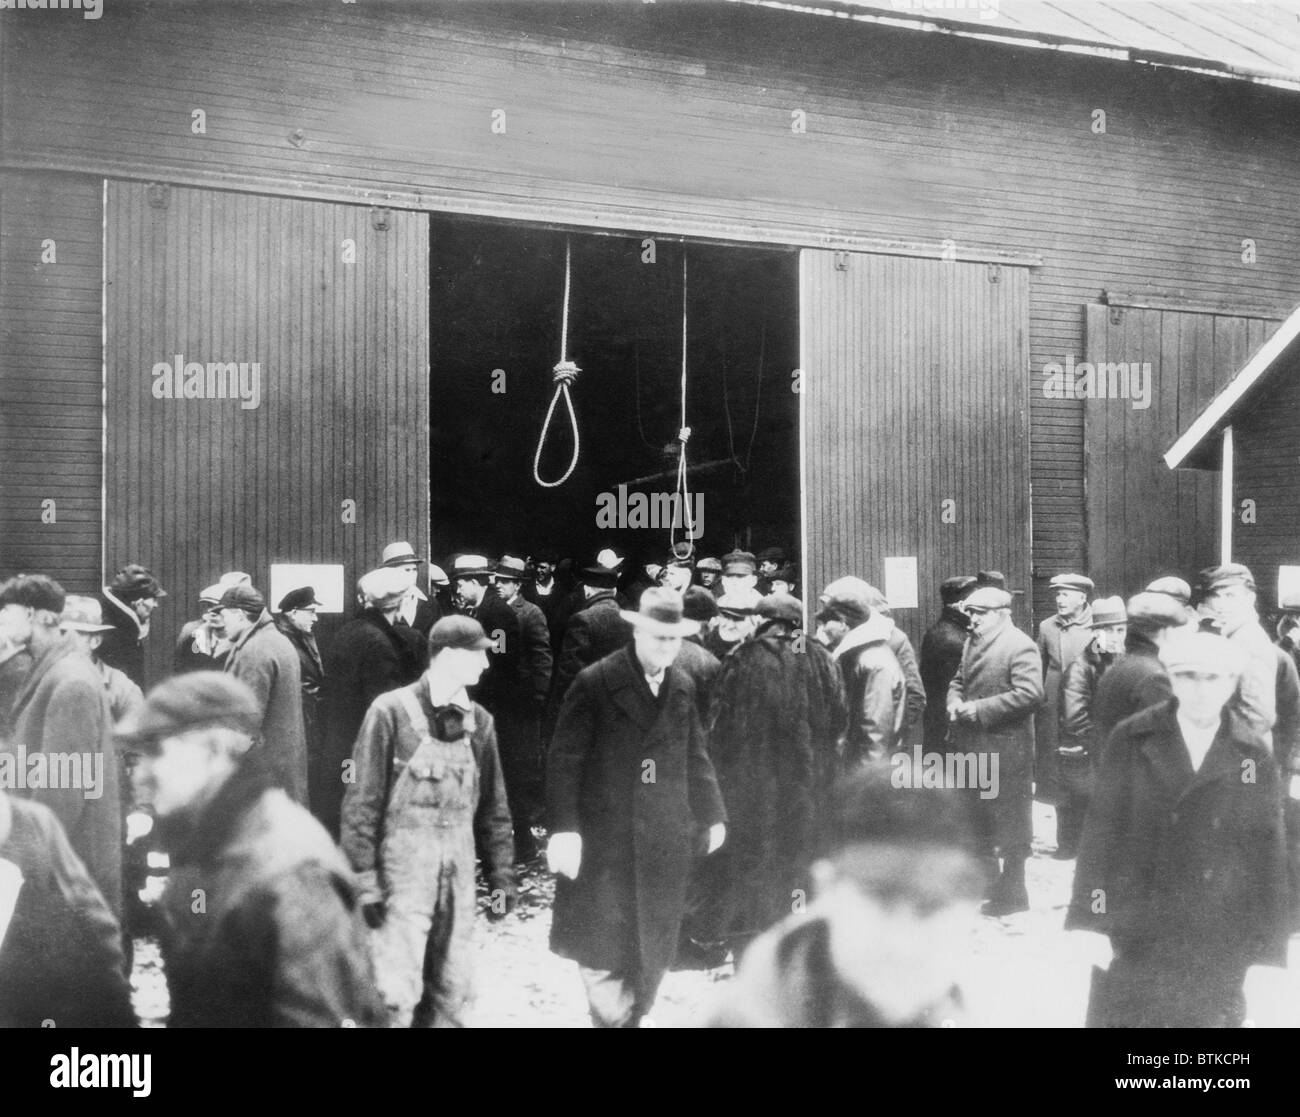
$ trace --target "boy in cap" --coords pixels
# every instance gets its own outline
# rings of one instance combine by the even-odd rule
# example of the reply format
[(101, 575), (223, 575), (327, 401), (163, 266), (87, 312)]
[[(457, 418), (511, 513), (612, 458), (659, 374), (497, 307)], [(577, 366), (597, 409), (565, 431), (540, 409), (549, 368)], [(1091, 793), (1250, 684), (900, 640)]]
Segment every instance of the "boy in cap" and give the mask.
[(551, 869), (558, 874), (550, 949), (577, 962), (587, 993), (592, 1021), (596, 1027), (637, 1027), (648, 1012), (678, 945), (693, 857), (713, 852), (725, 841), (725, 813), (713, 771), (691, 681), (674, 666), (683, 636), (696, 631), (696, 624), (684, 618), (682, 596), (661, 586), (645, 590), (637, 613), (623, 613), (635, 630), (632, 642), (579, 673), (565, 699), (548, 756), (546, 790), (551, 834), (547, 854)]
[(119, 727), (119, 740), (139, 756), (133, 774), (140, 800), (152, 805), (172, 865), (162, 903), (164, 968), (170, 993), (170, 1027), (328, 1027), (377, 1025), (383, 1016), (374, 989), (356, 884), (343, 858), (321, 826), (277, 786), (277, 775), (266, 770), (267, 753), (251, 746), (263, 720), (261, 705), (251, 690), (232, 675), (198, 671), (168, 680), (150, 692), (138, 716)]
[(370, 925), (377, 980), (393, 1027), (464, 1027), (473, 994), (473, 926), (476, 906), (475, 839), (482, 850), (490, 891), (489, 918), (503, 918), (515, 903), (512, 828), (492, 714), (467, 694), (488, 667), (487, 651), (493, 643), (473, 618), (454, 616), (441, 619), (429, 632), (430, 662), (419, 681), (377, 697), (359, 732), (353, 756), (356, 780), (345, 790), (341, 845), (360, 878), (366, 918)]
[(1035, 718), (1036, 753), (1034, 779), (1036, 795), (1041, 801), (1059, 805), (1061, 791), (1056, 750), (1059, 742), (1062, 695), (1061, 689), (1065, 671), (1092, 641), (1091, 614), (1088, 602), (1095, 589), (1092, 580), (1083, 575), (1068, 573), (1054, 576), (1048, 584), (1055, 601), (1055, 613), (1041, 622), (1038, 632), (1038, 645), (1042, 658), (1044, 700)]
[(977, 587), (964, 601), (972, 623), (959, 667), (947, 695), (951, 751), (996, 756), (999, 764), (999, 793), (991, 799), (977, 798), (975, 819), (991, 866), (1001, 859), (1000, 871), (983, 910), (986, 915), (1001, 916), (1028, 910), (1029, 903), (1025, 880), (1025, 862), (1031, 853), (1034, 744), (1034, 714), (1043, 701), (1042, 661), (1035, 641), (1014, 626), (1010, 618), (1011, 593), (993, 586)]
[(104, 639), (99, 655), (108, 664), (121, 670), (142, 689), (145, 684), (144, 659), (144, 642), (150, 632), (150, 618), (162, 598), (168, 596), (150, 570), (138, 564), (128, 564), (116, 573), (108, 586), (103, 587), (100, 601), (104, 618), (113, 628), (113, 632)]
[(112, 716), (102, 674), (74, 639), (59, 628), (66, 597), (61, 585), (44, 575), (19, 575), (0, 585), (0, 635), (31, 653), (32, 666), (17, 693), (11, 715), (12, 736), (7, 745), (0, 741), (0, 751), (9, 751), (11, 761), (43, 753), (47, 758), (75, 761), (82, 775), (80, 786), (28, 788), (24, 797), (40, 802), (54, 812), (116, 917), (122, 914), (122, 821), (119, 762), (112, 738)]
[(696, 566), (700, 586), (707, 590), (716, 598), (722, 595), (723, 589), (721, 581), (722, 564), (717, 557), (707, 556), (700, 559)]
[(255, 744), (267, 752), (269, 767), (279, 771), (289, 793), (300, 803), (308, 803), (308, 753), (303, 719), (299, 657), (292, 643), (278, 630), (260, 592), (250, 585), (237, 585), (226, 589), (221, 601), (223, 627), (232, 646), (223, 669), (254, 691), (262, 716), (254, 734)]
[(1238, 1027), (1244, 1016), (1243, 984), (1251, 966), (1287, 964), (1285, 858), (1277, 767), (1255, 728), (1228, 704), (1244, 666), (1244, 658), (1228, 639), (1205, 633), (1177, 633), (1163, 643), (1158, 652), (1169, 676), (1173, 697), (1120, 723), (1106, 746), (1082, 841), (1066, 928), (1098, 933), (1110, 939), (1095, 952), (1101, 962), (1112, 952), (1108, 973), (1095, 972), (1088, 1025), (1108, 1027)]
[(1092, 792), (1095, 763), (1102, 744), (1093, 717), (1093, 705), (1098, 686), (1104, 676), (1124, 653), (1127, 628), (1127, 616), (1122, 598), (1110, 597), (1096, 599), (1091, 606), (1093, 640), (1067, 669), (1062, 684), (1062, 713), (1057, 757), (1061, 794), (1056, 810), (1057, 840), (1056, 859), (1066, 860), (1074, 858)]

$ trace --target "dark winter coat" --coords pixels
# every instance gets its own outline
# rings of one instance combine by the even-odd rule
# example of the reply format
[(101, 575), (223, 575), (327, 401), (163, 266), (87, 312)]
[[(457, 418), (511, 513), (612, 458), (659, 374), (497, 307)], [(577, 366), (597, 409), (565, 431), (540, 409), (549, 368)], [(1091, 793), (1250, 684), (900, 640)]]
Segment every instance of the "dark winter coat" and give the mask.
[(538, 592), (534, 583), (527, 583), (520, 592), (526, 600), (539, 608), (546, 620), (553, 656), (558, 654), (560, 639), (562, 635), (562, 626), (557, 621), (567, 595), (557, 581), (553, 580), (549, 593), (543, 594)]
[(322, 658), (314, 634), (306, 633), (299, 629), (283, 614), (276, 614), (275, 627), (290, 643), (298, 655), (300, 675), (300, 700), (307, 753), (308, 775), (308, 798), (302, 801), (306, 804), (310, 802), (311, 766), (318, 762), (321, 754), (321, 708), (325, 678)]
[(553, 951), (591, 968), (629, 972), (639, 978), (648, 996), (673, 960), (684, 911), (693, 856), (704, 853), (707, 829), (727, 819), (697, 712), (693, 684), (677, 667), (667, 667), (657, 699), (651, 692), (632, 646), (611, 654), (578, 674), (565, 700), (548, 756), (546, 795), (551, 833), (578, 832), (582, 839), (582, 858), (577, 880), (558, 879), (550, 941)]
[(324, 730), (320, 758), (310, 769), (312, 811), (333, 835), (337, 835), (344, 786), (342, 764), (351, 758), (356, 738), (370, 705), (379, 695), (417, 681), (427, 664), (427, 644), (412, 628), (392, 626), (378, 609), (365, 608), (340, 628), (322, 652), (324, 671), (329, 683), (324, 692), (323, 715)]
[(1105, 1023), (1115, 1026), (1220, 1024), (1250, 964), (1286, 965), (1287, 945), (1285, 860), (1277, 766), (1255, 731), (1236, 712), (1227, 709), (1219, 731), (1199, 770), (1194, 771), (1176, 719), (1176, 700), (1171, 699), (1122, 721), (1107, 743), (1084, 830), (1066, 926), (1106, 933), (1116, 948), (1117, 961), (1107, 982)]
[(32, 658), (29, 652), (24, 648), (16, 651), (12, 656), (0, 663), (0, 740), (8, 739), (12, 730), (12, 714), (14, 702), (32, 667)]
[(557, 715), (569, 687), (580, 671), (629, 643), (632, 637), (632, 626), (620, 615), (620, 608), (613, 590), (602, 590), (588, 601), (586, 608), (574, 613), (568, 622), (554, 675), (551, 700), (552, 709)]
[(96, 596), (102, 608), (103, 623), (113, 625), (113, 631), (106, 633), (97, 653), (104, 662), (122, 671), (143, 690), (147, 689), (145, 682), (145, 663), (144, 640), (139, 619), (130, 605), (115, 597), (106, 589)]
[(991, 799), (975, 799), (984, 839), (1004, 855), (1028, 854), (1032, 836), (1032, 790), (1035, 744), (1034, 714), (1043, 700), (1041, 657), (1034, 640), (1008, 622), (995, 635), (968, 639), (959, 668), (949, 688), (948, 707), (963, 701), (974, 701), (977, 706), (975, 722), (953, 721), (950, 728), (951, 751), (995, 754), (998, 758), (999, 793)]
[(1282, 771), (1293, 771), (1300, 760), (1300, 675), (1291, 656), (1282, 648), (1275, 648), (1277, 657), (1276, 696), (1277, 719), (1273, 731), (1273, 753)]
[(700, 644), (686, 638), (673, 665), (679, 668), (691, 679), (696, 691), (697, 704), (702, 724), (707, 725), (713, 686), (720, 667), (720, 661)]
[(488, 650), (489, 665), (478, 684), (470, 690), (470, 697), (481, 704), (497, 719), (531, 713), (535, 708), (534, 694), (525, 670), (524, 640), (519, 615), (490, 587), (477, 607), (460, 609), (461, 613), (478, 620), (488, 637), (494, 641), (494, 646)]
[(122, 907), (122, 815), (120, 758), (112, 736), (112, 721), (108, 696), (99, 667), (67, 635), (62, 635), (33, 659), (32, 668), (17, 695), (12, 714), (13, 729), (10, 750), (23, 746), (29, 752), (102, 755), (102, 795), (88, 800), (84, 789), (64, 787), (15, 791), (16, 795), (42, 803), (56, 814), (72, 846), (98, 886), (114, 915), (120, 918)]
[(172, 868), (164, 898), (163, 955), (171, 1002), (170, 1027), (304, 1027), (381, 1026), (385, 1015), (375, 988), (356, 883), (341, 854), (319, 823), (275, 786), (253, 752), (184, 833), (168, 837)]
[(910, 747), (916, 734), (921, 732), (920, 727), (927, 704), (927, 697), (916, 654), (908, 636), (889, 618), (893, 627), (887, 639), (888, 645), (898, 663), (904, 677), (904, 703), (903, 718), (899, 733), (898, 744), (903, 747)]
[(945, 606), (938, 621), (928, 629), (922, 637), (919, 668), (926, 699), (925, 711), (923, 719), (924, 749), (930, 752), (943, 752), (947, 740), (948, 726), (946, 703), (948, 688), (960, 665), (962, 652), (969, 630), (969, 617), (955, 606)]
[(254, 740), (254, 747), (265, 751), (269, 765), (279, 772), (286, 788), (296, 801), (304, 804), (308, 803), (308, 756), (302, 708), (301, 679), (298, 653), (292, 643), (278, 631), (269, 613), (264, 611), (257, 622), (233, 643), (223, 670), (247, 685), (255, 695), (262, 713), (262, 720)]
[(1159, 659), (1157, 646), (1141, 631), (1130, 627), (1125, 640), (1126, 652), (1099, 681), (1094, 697), (1092, 711), (1099, 751), (1104, 751), (1104, 743), (1119, 723), (1141, 710), (1158, 704), (1173, 697), (1169, 679)]
[(1035, 774), (1039, 799), (1054, 802), (1060, 790), (1056, 751), (1059, 744), (1062, 703), (1062, 685), (1065, 671), (1090, 643), (1092, 636), (1090, 608), (1085, 608), (1084, 613), (1068, 624), (1058, 614), (1047, 618), (1039, 626), (1038, 643), (1042, 664), (1044, 700), (1035, 717), (1035, 732), (1037, 757)]
[(710, 752), (728, 818), (728, 841), (699, 868), (699, 883), (704, 905), (691, 919), (691, 936), (707, 942), (760, 932), (791, 913), (797, 889), (810, 896), (807, 874), (829, 792), (842, 767), (841, 744), (847, 721), (844, 686), (838, 665), (822, 645), (766, 632), (744, 643), (722, 663), (715, 683), (708, 724)]
[(1067, 668), (1062, 681), (1061, 719), (1058, 739), (1061, 747), (1083, 748), (1085, 756), (1090, 755), (1098, 746), (1098, 731), (1093, 714), (1093, 706), (1098, 687), (1105, 674), (1114, 667), (1118, 657), (1111, 653), (1101, 653), (1090, 644)]
[(0, 794), (0, 862), (15, 863), (24, 878), (7, 932), (0, 922), (0, 1028), (40, 1028), (45, 1020), (60, 1028), (135, 1026), (130, 987), (124, 975), (120, 929), (118, 923), (54, 814), (43, 805)]
[(544, 706), (550, 692), (553, 658), (546, 619), (541, 609), (526, 600), (520, 592), (508, 604), (518, 617), (523, 644), (521, 660), (521, 668), (528, 685), (531, 689), (538, 711)]

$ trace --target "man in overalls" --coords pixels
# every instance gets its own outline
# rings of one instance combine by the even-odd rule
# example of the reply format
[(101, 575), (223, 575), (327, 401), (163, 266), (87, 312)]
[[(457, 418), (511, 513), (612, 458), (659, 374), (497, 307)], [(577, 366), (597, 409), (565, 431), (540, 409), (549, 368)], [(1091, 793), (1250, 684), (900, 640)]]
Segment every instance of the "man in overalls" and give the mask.
[(513, 836), (492, 716), (467, 696), (466, 688), (475, 684), (488, 665), (485, 650), (493, 645), (476, 619), (455, 615), (436, 622), (429, 635), (430, 664), (418, 682), (381, 695), (370, 705), (353, 752), (355, 782), (347, 785), (343, 803), (341, 845), (361, 881), (363, 910), (371, 928), (376, 979), (394, 1027), (462, 1027), (472, 996), (472, 930), (476, 904), (475, 837), (483, 851), (490, 886), (489, 918), (503, 918), (514, 906)]

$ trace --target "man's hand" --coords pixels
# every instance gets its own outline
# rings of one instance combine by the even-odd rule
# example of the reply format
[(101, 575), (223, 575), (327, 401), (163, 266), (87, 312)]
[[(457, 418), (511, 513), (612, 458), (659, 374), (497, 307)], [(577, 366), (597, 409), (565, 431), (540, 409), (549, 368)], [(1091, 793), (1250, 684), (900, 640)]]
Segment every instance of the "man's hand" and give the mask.
[(362, 912), (366, 925), (371, 929), (379, 929), (385, 921), (385, 905), (382, 901), (378, 901), (362, 905)]
[(551, 835), (547, 847), (547, 856), (548, 868), (552, 873), (565, 876), (571, 879), (576, 879), (580, 869), (582, 850), (582, 838), (577, 832), (560, 832)]
[(963, 701), (949, 708), (950, 721), (967, 722), (972, 722), (976, 720), (976, 704), (972, 701)]
[(726, 837), (726, 828), (724, 823), (718, 823), (710, 826), (708, 833), (706, 854), (712, 854), (724, 844)]

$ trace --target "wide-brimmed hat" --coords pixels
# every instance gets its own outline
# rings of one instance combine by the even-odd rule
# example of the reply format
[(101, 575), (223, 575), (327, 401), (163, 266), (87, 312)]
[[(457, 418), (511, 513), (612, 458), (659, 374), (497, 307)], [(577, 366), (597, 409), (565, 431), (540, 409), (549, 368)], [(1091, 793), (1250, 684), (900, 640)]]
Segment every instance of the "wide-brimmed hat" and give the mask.
[(99, 601), (92, 597), (77, 595), (67, 595), (60, 619), (60, 627), (65, 630), (87, 633), (103, 633), (115, 630), (113, 625), (103, 623), (102, 607)]
[(410, 543), (405, 541), (399, 541), (388, 544), (383, 550), (381, 562), (381, 566), (386, 567), (400, 566), (419, 562), (418, 557)]
[(212, 671), (200, 671), (175, 676), (154, 687), (137, 710), (128, 714), (118, 726), (114, 734), (117, 739), (142, 751), (148, 751), (163, 739), (195, 728), (223, 726), (248, 734), (255, 733), (262, 720), (261, 708), (253, 692), (246, 684), (229, 674)]
[(138, 564), (128, 564), (115, 574), (109, 586), (110, 592), (121, 601), (127, 603), (148, 598), (161, 598), (167, 596), (166, 592), (148, 569)]
[(1127, 624), (1127, 613), (1122, 599), (1117, 596), (1099, 598), (1093, 601), (1091, 609), (1091, 621), (1087, 627), (1094, 628), (1114, 627)]
[(597, 555), (595, 561), (581, 570), (580, 574), (583, 581), (595, 587), (604, 588), (616, 586), (621, 572), (619, 568), (622, 561), (612, 550), (605, 548)]
[(504, 554), (494, 567), (494, 572), (498, 578), (504, 577), (510, 580), (522, 581), (526, 578), (527, 566), (525, 560), (521, 558)]
[(463, 554), (456, 557), (453, 561), (451, 575), (451, 579), (468, 578), (479, 578), (486, 581), (493, 572), (490, 562), (485, 556), (478, 554)]
[(742, 619), (756, 615), (764, 596), (757, 589), (750, 587), (743, 587), (721, 595), (717, 600), (719, 613), (735, 619)]
[(450, 582), (446, 572), (439, 566), (431, 563), (428, 567), (428, 580), (431, 585), (442, 586), (449, 586)]
[(683, 597), (670, 589), (649, 586), (642, 594), (638, 611), (620, 610), (620, 615), (635, 627), (655, 635), (676, 636), (694, 635), (700, 631), (700, 622), (684, 617)]

